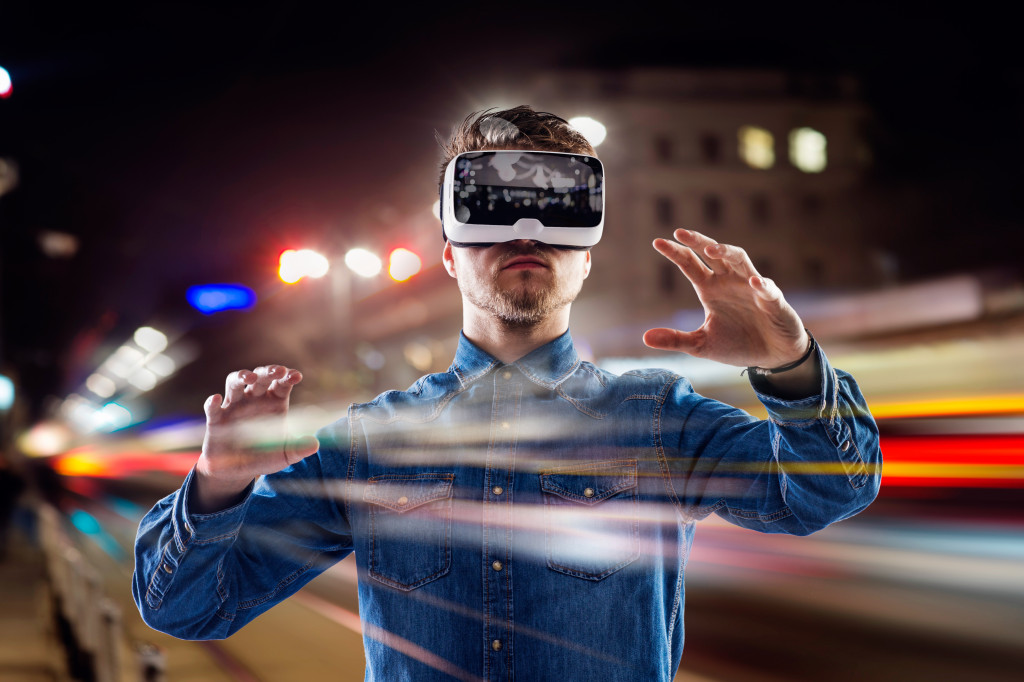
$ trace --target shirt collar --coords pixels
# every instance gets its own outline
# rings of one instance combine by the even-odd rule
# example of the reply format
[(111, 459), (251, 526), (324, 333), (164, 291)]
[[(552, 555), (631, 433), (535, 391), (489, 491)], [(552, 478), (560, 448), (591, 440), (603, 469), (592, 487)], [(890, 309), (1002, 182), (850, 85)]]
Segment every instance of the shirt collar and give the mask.
[[(510, 364), (516, 367), (528, 378), (538, 384), (552, 390), (565, 380), (580, 365), (580, 359), (576, 351), (570, 334), (567, 330), (564, 334), (532, 351), (525, 356)], [(461, 331), (459, 342), (452, 368), (464, 386), (485, 375), (496, 367), (501, 366), (501, 362), (471, 342)]]

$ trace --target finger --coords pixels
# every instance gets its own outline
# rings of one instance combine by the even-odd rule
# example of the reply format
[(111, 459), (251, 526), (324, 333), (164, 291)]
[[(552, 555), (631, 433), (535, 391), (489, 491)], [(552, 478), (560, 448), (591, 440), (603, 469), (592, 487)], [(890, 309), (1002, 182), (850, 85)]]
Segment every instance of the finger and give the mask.
[(285, 375), (286, 369), (279, 365), (260, 366), (255, 370), (256, 380), (247, 387), (246, 393), (254, 397), (259, 397), (264, 395), (268, 390), (271, 384), (277, 379)]
[(288, 466), (289, 466), (317, 452), (319, 448), (319, 442), (314, 436), (302, 436), (286, 444), (284, 456)]
[(256, 377), (254, 373), (248, 370), (243, 369), (229, 374), (226, 381), (223, 406), (229, 405), (242, 398), (246, 386), (254, 382)]
[(688, 332), (667, 328), (653, 328), (644, 333), (643, 340), (646, 346), (657, 349), (681, 352), (700, 357), (704, 343), (704, 336), (700, 331)]
[(221, 394), (215, 394), (208, 397), (204, 404), (204, 412), (205, 412), (208, 424), (216, 423), (220, 417), (223, 400)]
[(692, 249), (679, 243), (660, 238), (653, 241), (653, 245), (656, 250), (677, 265), (691, 282), (699, 282), (713, 274), (712, 270), (706, 266)]
[(698, 253), (704, 253), (707, 247), (717, 244), (717, 241), (699, 232), (679, 228), (674, 231), (673, 235), (676, 240), (685, 245), (691, 248)]
[(712, 260), (717, 260), (729, 266), (732, 270), (748, 277), (755, 276), (758, 274), (745, 250), (737, 246), (719, 243), (707, 246), (704, 252), (707, 257)]
[(773, 280), (755, 275), (750, 277), (749, 281), (750, 285), (755, 291), (761, 300), (770, 303), (782, 303), (784, 298), (780, 288), (775, 284)]
[(277, 379), (270, 385), (268, 392), (274, 396), (283, 399), (288, 398), (292, 390), (302, 379), (302, 374), (297, 370), (286, 370), (285, 376)]

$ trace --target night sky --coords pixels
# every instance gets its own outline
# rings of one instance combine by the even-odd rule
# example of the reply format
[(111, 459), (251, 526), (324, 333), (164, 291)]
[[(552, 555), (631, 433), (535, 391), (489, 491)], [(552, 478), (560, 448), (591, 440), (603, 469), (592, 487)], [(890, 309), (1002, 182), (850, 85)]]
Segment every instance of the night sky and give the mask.
[[(814, 73), (847, 72), (860, 76), (876, 119), (868, 133), (876, 156), (872, 180), (884, 189), (919, 188), (934, 199), (896, 240), (907, 279), (994, 266), (1020, 267), (1024, 209), (1019, 188), (1024, 147), (1024, 73), (1015, 23), (1007, 17), (901, 13), (886, 6), (849, 5), (842, 13), (814, 5), (788, 16), (775, 6), (751, 13), (738, 6), (672, 11), (582, 3), (559, 10), (528, 3), (445, 4), (413, 10), (385, 3), (328, 12), (281, 3), (213, 9), (198, 3), (148, 3), (127, 14), (88, 6), (4, 9), (0, 21), (0, 64), (12, 74), (13, 94), (0, 102), (0, 157), (17, 161), (21, 185), (0, 200), (0, 281), (2, 288), (0, 366), (16, 369), (35, 400), (60, 388), (70, 364), (97, 340), (132, 325), (185, 284), (243, 279), (254, 271), (273, 269), (280, 249), (317, 234), (360, 207), (360, 199), (385, 176), (396, 158), (436, 160), (435, 136), (471, 111), (491, 105), (482, 95), (540, 70), (560, 67), (614, 69), (648, 66), (775, 68)], [(40, 231), (69, 232), (80, 240), (73, 259), (49, 259), (37, 245)]]

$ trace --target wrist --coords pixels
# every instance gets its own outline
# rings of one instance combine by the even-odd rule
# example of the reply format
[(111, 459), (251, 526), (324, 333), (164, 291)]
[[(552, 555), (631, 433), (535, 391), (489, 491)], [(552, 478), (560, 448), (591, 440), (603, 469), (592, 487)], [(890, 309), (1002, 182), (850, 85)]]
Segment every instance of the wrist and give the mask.
[(204, 473), (196, 466), (190, 488), (189, 500), (191, 509), (194, 513), (211, 513), (224, 510), (241, 502), (254, 479), (249, 477), (245, 479), (219, 476)]
[(798, 359), (792, 362), (777, 367), (769, 368), (765, 368), (756, 366), (746, 367), (745, 371), (757, 376), (768, 377), (779, 374), (792, 371), (805, 364), (814, 354), (817, 347), (817, 343), (810, 331), (805, 328), (808, 339), (807, 347), (802, 356)]

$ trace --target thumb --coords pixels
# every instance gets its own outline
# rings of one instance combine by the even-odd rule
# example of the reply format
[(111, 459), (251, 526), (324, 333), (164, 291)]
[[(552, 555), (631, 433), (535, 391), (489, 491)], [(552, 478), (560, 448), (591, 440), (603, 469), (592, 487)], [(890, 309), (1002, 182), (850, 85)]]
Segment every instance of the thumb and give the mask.
[(643, 336), (644, 344), (652, 348), (686, 353), (692, 355), (699, 355), (699, 336), (698, 332), (688, 332), (667, 328), (655, 328), (647, 331)]
[(287, 443), (285, 449), (285, 456), (289, 465), (293, 464), (315, 453), (319, 448), (319, 442), (314, 436), (301, 436)]

